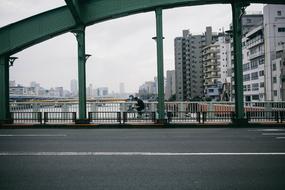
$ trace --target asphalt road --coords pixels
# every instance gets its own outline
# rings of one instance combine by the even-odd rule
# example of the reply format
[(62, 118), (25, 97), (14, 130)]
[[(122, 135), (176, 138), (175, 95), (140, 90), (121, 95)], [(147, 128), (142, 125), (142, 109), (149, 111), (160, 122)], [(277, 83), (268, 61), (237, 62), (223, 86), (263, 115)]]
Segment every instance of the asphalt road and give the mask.
[(0, 129), (0, 190), (21, 189), (31, 190), (36, 189), (62, 189), (74, 190), (81, 189), (87, 190), (92, 189), (178, 189), (248, 189), (252, 190), (271, 189), (285, 189), (285, 129), (231, 129), (222, 128), (218, 129), (74, 129), (18, 129)]

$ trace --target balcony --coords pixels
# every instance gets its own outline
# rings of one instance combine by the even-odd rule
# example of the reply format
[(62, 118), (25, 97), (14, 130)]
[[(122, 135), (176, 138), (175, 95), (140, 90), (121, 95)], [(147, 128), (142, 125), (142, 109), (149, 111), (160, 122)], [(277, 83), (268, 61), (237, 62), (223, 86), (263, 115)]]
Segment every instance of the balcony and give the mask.
[(203, 60), (202, 58), (203, 61), (214, 60), (220, 59), (220, 56), (216, 55), (212, 56), (214, 55), (209, 55), (207, 56), (203, 56)]
[(262, 51), (252, 54), (249, 55), (249, 59), (254, 59), (261, 56), (264, 56), (264, 52)]
[(216, 66), (220, 64), (220, 62), (216, 60), (214, 60), (210, 61), (204, 62), (204, 66), (207, 67), (212, 66)]
[(253, 42), (249, 41), (251, 43), (247, 43), (247, 48), (251, 48), (260, 44), (264, 43), (264, 39), (262, 38), (260, 39), (259, 39)]
[(220, 50), (216, 50), (210, 49), (212, 50), (204, 50), (203, 55), (215, 54), (220, 53)]
[(206, 81), (208, 79), (215, 79), (213, 78), (217, 79), (215, 78), (220, 78), (220, 75), (215, 74), (212, 74), (205, 76)]

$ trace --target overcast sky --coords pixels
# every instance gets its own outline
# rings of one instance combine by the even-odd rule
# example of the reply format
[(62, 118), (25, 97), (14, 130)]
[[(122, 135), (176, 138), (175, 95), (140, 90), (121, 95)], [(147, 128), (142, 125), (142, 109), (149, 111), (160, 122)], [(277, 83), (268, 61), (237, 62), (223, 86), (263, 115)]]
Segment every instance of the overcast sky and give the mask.
[[(156, 75), (156, 45), (152, 38), (156, 34), (155, 25), (155, 16), (154, 12), (149, 12), (130, 16), (108, 21), (91, 26), (86, 29), (86, 53), (92, 54), (87, 63), (87, 87), (90, 83), (97, 87), (109, 87), (110, 92), (112, 91), (119, 92), (119, 82), (125, 83), (125, 88), (127, 92), (137, 92), (140, 85), (147, 81), (152, 80)], [(20, 52), (15, 55), (19, 58), (10, 70), (10, 80), (15, 80), (17, 84), (29, 85), (31, 81), (39, 82), (43, 87), (48, 88), (62, 86), (66, 89), (70, 90), (70, 81), (77, 78), (77, 41), (72, 33), (67, 33), (31, 47)], [(163, 10), (164, 54), (164, 71), (174, 69), (174, 38), (182, 35), (182, 29), (190, 29), (191, 34), (202, 34), (205, 30), (206, 26), (213, 26), (213, 33), (223, 29), (228, 30), (232, 17), (230, 5), (209, 5), (203, 6), (187, 7)], [(47, 1), (31, 0), (0, 0), (0, 27), (44, 11), (65, 5), (64, 0), (51, 0)], [(247, 11), (262, 11), (263, 5), (259, 4), (255, 4), (247, 8)]]

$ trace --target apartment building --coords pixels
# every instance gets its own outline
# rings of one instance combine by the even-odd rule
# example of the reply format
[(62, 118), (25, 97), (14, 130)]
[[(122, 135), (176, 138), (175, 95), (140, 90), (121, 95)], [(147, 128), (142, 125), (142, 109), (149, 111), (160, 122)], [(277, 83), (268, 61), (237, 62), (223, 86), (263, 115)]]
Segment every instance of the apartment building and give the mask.
[(260, 26), (256, 27), (247, 33), (243, 40), (243, 84), (245, 101), (258, 101), (256, 100), (265, 101), (265, 83), (264, 85), (265, 77), (264, 79), (265, 73), (265, 66), (264, 61), (265, 57), (264, 46), (264, 39), (263, 28), (261, 24)]
[(263, 10), (264, 14), (264, 24), (263, 22), (264, 34), (265, 68), (265, 92), (266, 100), (280, 101), (282, 98), (282, 82), (281, 69), (285, 67), (282, 62), (282, 53), (284, 55), (285, 31), (285, 5), (266, 5)]
[(183, 30), (183, 36), (175, 38), (175, 59), (176, 93), (176, 100), (181, 101), (189, 100), (197, 97), (201, 97), (204, 95), (203, 80), (202, 50), (204, 46), (209, 45), (217, 40), (217, 35), (213, 34), (211, 27), (207, 27), (205, 33), (201, 35), (192, 35), (189, 30)]
[[(230, 83), (231, 77), (231, 69), (230, 44), (229, 37), (222, 33), (221, 33), (218, 38), (217, 42), (204, 47), (202, 51), (203, 70), (204, 82), (204, 93), (206, 97), (210, 97), (211, 99), (220, 100), (222, 99), (223, 90), (227, 90), (223, 88), (225, 88), (227, 83)], [(228, 95), (229, 97), (229, 92)]]
[[(245, 100), (249, 100), (249, 96), (253, 96), (251, 94), (251, 83), (249, 77), (250, 79), (250, 69), (249, 55), (249, 51), (247, 47), (246, 36), (250, 31), (257, 27), (261, 26), (263, 22), (263, 17), (262, 13), (255, 13), (253, 14), (246, 14), (242, 16), (242, 32), (243, 36), (242, 41), (242, 47), (243, 61), (242, 59), (243, 64), (243, 68), (245, 73), (243, 73), (244, 88)], [(231, 93), (230, 98), (233, 102), (235, 99), (235, 95), (234, 84), (235, 86), (234, 77), (234, 57), (233, 40), (231, 37), (231, 65), (232, 69), (231, 76), (232, 74), (231, 83)], [(232, 30), (232, 25), (230, 27)], [(245, 68), (245, 67), (249, 67), (249, 68)]]
[(284, 54), (285, 32), (285, 5), (266, 5), (264, 8), (263, 20), (256, 26), (247, 31), (247, 32), (243, 38), (243, 74), (244, 96), (245, 101), (278, 101), (282, 100), (284, 89), (282, 78), (284, 74), (282, 72), (284, 69)]

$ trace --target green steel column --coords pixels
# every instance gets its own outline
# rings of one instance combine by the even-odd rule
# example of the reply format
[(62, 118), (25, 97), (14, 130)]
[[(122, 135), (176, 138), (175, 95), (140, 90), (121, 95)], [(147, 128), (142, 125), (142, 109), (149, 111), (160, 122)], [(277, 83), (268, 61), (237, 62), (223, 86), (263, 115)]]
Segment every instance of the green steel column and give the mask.
[(242, 14), (242, 3), (237, 1), (236, 1), (232, 4), (233, 24), (233, 29), (234, 59), (234, 79), (235, 89), (234, 87), (235, 93), (235, 107), (236, 117), (237, 121), (245, 119), (244, 118), (244, 104), (243, 83), (243, 77), (242, 56), (242, 22), (241, 18)]
[(4, 55), (0, 56), (0, 123), (5, 121), (9, 121), (10, 119), (9, 99), (9, 57), (7, 56), (2, 56)]
[(163, 9), (159, 8), (155, 10), (156, 16), (156, 34), (157, 54), (157, 69), (158, 89), (158, 111), (159, 117), (158, 119), (162, 122), (164, 121), (165, 115), (164, 88), (164, 77), (163, 58), (163, 34), (162, 15), (162, 10)]
[(86, 119), (86, 67), (85, 48), (85, 27), (81, 27), (81, 28), (75, 31), (78, 44), (78, 75), (79, 93), (79, 120), (82, 119)]

